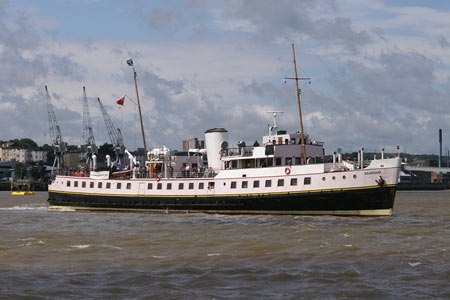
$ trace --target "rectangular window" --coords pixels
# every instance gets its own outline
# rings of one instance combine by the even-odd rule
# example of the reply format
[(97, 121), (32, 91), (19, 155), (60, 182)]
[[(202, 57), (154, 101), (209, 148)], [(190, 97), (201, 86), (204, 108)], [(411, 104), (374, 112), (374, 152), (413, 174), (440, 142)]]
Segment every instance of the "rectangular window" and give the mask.
[(194, 188), (194, 183), (190, 182), (192, 183), (189, 183), (189, 190), (193, 190)]
[(311, 183), (311, 177), (305, 177), (304, 180), (304, 185), (310, 185)]
[(98, 182), (98, 188), (101, 189), (102, 187), (102, 182)]
[(162, 189), (162, 183), (158, 183), (157, 185), (157, 189), (160, 190)]
[(171, 190), (172, 188), (172, 183), (167, 183), (167, 190)]
[(127, 189), (131, 189), (131, 183), (127, 183), (126, 188)]
[(234, 182), (231, 182), (231, 189), (235, 189), (236, 187), (236, 182), (232, 181)]
[(276, 157), (275, 160), (276, 166), (281, 166), (282, 162), (282, 158), (280, 157)]
[(121, 189), (121, 183), (119, 182), (118, 184), (117, 182), (116, 189)]
[(67, 187), (70, 187), (71, 186), (71, 182), (69, 181), (67, 181)]
[(231, 163), (231, 167), (234, 169), (237, 168), (237, 160), (233, 160)]
[(290, 158), (286, 157), (285, 160), (285, 165), (289, 166), (292, 165), (292, 158), (288, 157)]
[(242, 186), (241, 184), (242, 188), (248, 188), (248, 181), (242, 181)]
[(208, 182), (208, 189), (214, 189), (215, 185), (215, 183), (213, 182)]
[(255, 188), (259, 188), (259, 181), (254, 181), (253, 184), (254, 189)]
[(297, 186), (297, 178), (291, 178), (291, 180), (290, 185), (293, 186)]
[(149, 190), (153, 189), (152, 188), (152, 183), (148, 183), (147, 188)]
[(78, 181), (74, 181), (73, 184), (74, 187), (78, 187)]
[(106, 184), (106, 189), (110, 189), (111, 185), (110, 181), (109, 183), (108, 181)]
[(277, 186), (280, 187), (284, 186), (284, 179), (278, 179), (278, 181)]
[(204, 183), (202, 182), (200, 182), (198, 188), (200, 189), (204, 189)]
[(265, 187), (271, 187), (271, 180), (266, 180), (265, 183)]
[(300, 157), (295, 157), (295, 165), (300, 165)]
[(86, 186), (86, 182), (84, 180), (82, 183), (82, 188), (85, 188)]
[(94, 182), (90, 182), (90, 188), (94, 188)]
[(184, 188), (184, 183), (179, 183), (178, 188), (179, 190), (183, 190)]

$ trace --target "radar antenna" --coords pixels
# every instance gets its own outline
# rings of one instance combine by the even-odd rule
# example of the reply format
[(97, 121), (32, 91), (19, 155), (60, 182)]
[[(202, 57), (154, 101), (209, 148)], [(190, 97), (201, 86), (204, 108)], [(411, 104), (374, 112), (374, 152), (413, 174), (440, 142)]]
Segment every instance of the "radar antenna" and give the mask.
[(112, 145), (113, 143), (114, 150), (116, 154), (116, 158), (115, 162), (117, 166), (117, 164), (121, 164), (125, 153), (125, 148), (122, 136), (120, 129), (115, 127), (110, 118), (107, 112), (100, 99), (98, 97), (98, 101), (103, 117)]
[(283, 111), (267, 111), (267, 113), (271, 113), (273, 118), (273, 126), (269, 126), (269, 136), (272, 135), (277, 134), (277, 130), (278, 128), (277, 124), (276, 119), (278, 115), (284, 113)]
[(54, 179), (54, 173), (55, 165), (58, 170), (62, 168), (65, 168), (64, 155), (66, 153), (67, 145), (63, 140), (61, 133), (60, 128), (57, 122), (50, 95), (49, 94), (47, 86), (45, 88), (47, 99), (47, 105), (49, 125), (50, 136), (54, 150), (55, 157), (53, 165), (51, 171), (51, 175)]

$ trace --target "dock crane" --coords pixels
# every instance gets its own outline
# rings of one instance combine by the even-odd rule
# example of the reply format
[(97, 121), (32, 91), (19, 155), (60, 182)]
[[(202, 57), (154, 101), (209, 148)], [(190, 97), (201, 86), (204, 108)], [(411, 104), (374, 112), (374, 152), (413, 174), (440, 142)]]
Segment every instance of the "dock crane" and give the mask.
[(64, 142), (62, 137), (60, 128), (57, 122), (50, 95), (49, 94), (47, 86), (45, 86), (45, 89), (47, 97), (47, 105), (49, 125), (50, 134), (52, 142), (52, 145), (54, 149), (55, 159), (51, 171), (52, 179), (54, 176), (54, 168), (61, 169), (65, 168), (64, 155), (66, 152), (67, 147), (67, 143)]
[(110, 118), (106, 110), (101, 101), (98, 97), (98, 101), (105, 123), (111, 142), (113, 145), (116, 156), (115, 165), (122, 164), (122, 160), (124, 156), (125, 152), (125, 148), (122, 136), (120, 129), (115, 127)]
[(86, 156), (86, 168), (93, 171), (95, 162), (93, 161), (98, 152), (98, 148), (96, 145), (93, 133), (92, 125), (90, 116), (89, 109), (85, 87), (83, 85), (83, 139), (85, 144), (81, 146), (82, 151)]

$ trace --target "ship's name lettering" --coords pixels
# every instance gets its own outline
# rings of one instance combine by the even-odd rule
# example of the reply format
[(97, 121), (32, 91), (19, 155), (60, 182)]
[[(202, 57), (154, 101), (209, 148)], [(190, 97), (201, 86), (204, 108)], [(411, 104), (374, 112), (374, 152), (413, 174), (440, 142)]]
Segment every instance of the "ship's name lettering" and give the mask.
[(380, 173), (382, 172), (378, 170), (379, 171), (369, 171), (364, 173), (364, 175), (381, 174)]

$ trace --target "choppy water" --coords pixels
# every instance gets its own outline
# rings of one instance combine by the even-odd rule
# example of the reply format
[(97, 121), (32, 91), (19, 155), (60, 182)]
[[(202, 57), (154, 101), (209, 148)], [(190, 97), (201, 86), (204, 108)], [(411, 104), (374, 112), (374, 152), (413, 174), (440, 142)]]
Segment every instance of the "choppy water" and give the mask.
[(136, 299), (146, 298), (151, 299), (348, 299), (450, 299), (450, 191), (428, 192), (398, 192), (393, 217), (379, 218), (306, 217), (300, 216), (236, 216), (188, 214), (104, 213), (48, 212), (45, 192), (33, 196), (11, 196), (9, 192), (0, 192), (0, 299), (87, 299), (91, 298)]

